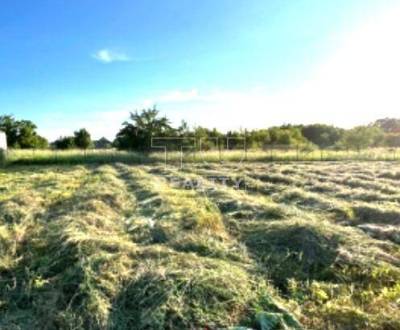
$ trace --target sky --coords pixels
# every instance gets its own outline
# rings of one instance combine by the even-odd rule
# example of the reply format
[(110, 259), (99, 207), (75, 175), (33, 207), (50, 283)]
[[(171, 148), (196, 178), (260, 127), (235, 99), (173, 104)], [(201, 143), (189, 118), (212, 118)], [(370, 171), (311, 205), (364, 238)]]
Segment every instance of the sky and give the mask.
[(296, 124), (323, 123), (344, 127), (366, 124), (383, 117), (400, 117), (400, 0), (119, 0), (2, 0), (0, 10), (0, 114), (11, 114), (20, 119), (28, 119), (37, 124), (39, 133), (51, 140), (83, 127), (88, 129), (94, 138), (106, 137), (112, 139), (132, 111), (155, 106), (177, 126), (183, 118), (190, 126), (199, 125), (223, 130), (261, 128), (288, 123)]

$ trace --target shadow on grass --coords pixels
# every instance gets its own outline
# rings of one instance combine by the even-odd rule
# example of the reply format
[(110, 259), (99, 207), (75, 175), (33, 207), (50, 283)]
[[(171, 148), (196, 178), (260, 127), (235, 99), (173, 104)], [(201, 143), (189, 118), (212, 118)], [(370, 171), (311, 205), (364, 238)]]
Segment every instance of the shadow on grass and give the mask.
[(294, 279), (301, 281), (324, 280), (334, 277), (332, 267), (338, 255), (338, 241), (333, 237), (326, 237), (322, 231), (318, 228), (302, 224), (286, 224), (284, 220), (283, 223), (259, 224), (252, 224), (244, 228), (242, 239), (250, 252), (266, 270), (276, 286), (280, 288), (283, 292), (287, 291), (288, 279)]

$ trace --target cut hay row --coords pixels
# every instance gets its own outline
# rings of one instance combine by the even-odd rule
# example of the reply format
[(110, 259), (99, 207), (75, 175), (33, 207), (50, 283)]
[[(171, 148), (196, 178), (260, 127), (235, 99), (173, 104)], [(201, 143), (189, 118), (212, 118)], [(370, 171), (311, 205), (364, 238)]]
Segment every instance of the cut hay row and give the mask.
[(25, 241), (17, 251), (18, 261), (12, 268), (1, 271), (2, 277), (8, 282), (1, 293), (2, 313), (0, 324), (2, 328), (60, 329), (75, 328), (97, 329), (106, 327), (112, 305), (112, 299), (118, 292), (119, 286), (130, 271), (135, 247), (124, 230), (121, 220), (121, 213), (116, 210), (123, 210), (129, 203), (121, 191), (122, 185), (117, 181), (112, 169), (101, 168), (81, 177), (83, 182), (72, 195), (62, 199), (56, 198), (40, 216)]
[[(2, 328), (34, 328), (132, 329), (217, 328), (238, 325), (257, 326), (261, 321), (275, 327), (300, 328), (295, 320), (272, 298), (274, 294), (265, 283), (249, 272), (251, 265), (240, 263), (237, 257), (231, 262), (226, 261), (240, 252), (224, 235), (223, 227), (213, 218), (221, 215), (211, 208), (202, 210), (201, 198), (188, 206), (197, 207), (198, 213), (183, 208), (181, 202), (187, 202), (195, 196), (186, 196), (180, 192), (166, 191), (165, 210), (170, 213), (163, 220), (177, 226), (173, 230), (177, 235), (172, 238), (170, 244), (135, 242), (128, 224), (131, 220), (141, 216), (144, 209), (141, 193), (130, 194), (124, 171), (107, 166), (91, 170), (82, 177), (82, 182), (72, 194), (52, 200), (38, 218), (35, 229), (14, 256), (18, 262), (1, 271), (2, 286), (0, 311)], [(198, 240), (196, 234), (209, 234), (217, 245), (209, 244), (210, 240)], [(10, 237), (2, 234), (2, 243), (8, 244)], [(140, 172), (141, 182), (145, 184), (146, 178), (145, 172)], [(160, 189), (157, 181), (149, 187)], [(179, 237), (179, 229), (188, 233)], [(221, 253), (214, 253), (216, 247), (220, 247)], [(204, 251), (205, 246), (212, 255)]]
[[(369, 199), (353, 198), (349, 195), (367, 193), (367, 187), (347, 187), (333, 182), (354, 176), (358, 180), (397, 189), (394, 179), (379, 176), (390, 171), (388, 166), (366, 168), (358, 164), (343, 164), (342, 169), (329, 164), (246, 164), (239, 170), (232, 164), (194, 164), (183, 171), (165, 166), (132, 166), (117, 164), (112, 166), (74, 167), (16, 168), (0, 171), (0, 238), (0, 329), (228, 329), (232, 327), (259, 329), (394, 329), (400, 328), (400, 247), (398, 239), (398, 206), (389, 193), (381, 190)], [(314, 171), (325, 179), (312, 192)], [(225, 177), (224, 181), (217, 181), (214, 177)]]
[(6, 272), (11, 268), (16, 266), (20, 259), (20, 250), (27, 242), (31, 240), (32, 233), (38, 233), (42, 225), (39, 219), (44, 214), (47, 207), (59, 200), (71, 195), (80, 186), (82, 179), (88, 172), (82, 167), (78, 167), (68, 171), (64, 168), (56, 168), (48, 170), (34, 168), (17, 170), (8, 172), (0, 172), (0, 189), (2, 193), (0, 196), (0, 234), (1, 238), (0, 269)]
[[(280, 305), (278, 296), (271, 290), (263, 279), (256, 276), (256, 272), (243, 247), (234, 240), (225, 230), (221, 214), (216, 206), (201, 194), (192, 190), (177, 189), (169, 185), (164, 178), (149, 173), (150, 168), (132, 168), (120, 165), (119, 168), (122, 176), (138, 200), (137, 212), (148, 220), (131, 223), (134, 235), (148, 233), (147, 237), (140, 236), (143, 252), (157, 248), (162, 257), (156, 269), (162, 266), (163, 275), (175, 291), (169, 299), (161, 296), (170, 315), (163, 327), (174, 321), (175, 328), (178, 324), (184, 328), (195, 328), (199, 327), (216, 328), (238, 325), (256, 326), (263, 322), (270, 323), (273, 328), (285, 327), (289, 329), (301, 327), (296, 320)], [(196, 308), (189, 309), (183, 308), (182, 303), (190, 305), (199, 304)], [(160, 320), (152, 324), (159, 324)], [(171, 317), (177, 318), (175, 322)]]
[[(164, 221), (157, 221), (157, 225), (165, 225), (161, 222), (172, 222), (176, 220), (177, 224), (169, 226), (174, 227), (178, 230), (186, 228), (195, 230), (200, 233), (203, 231), (208, 234), (212, 233), (217, 235), (225, 233), (220, 214), (210, 203), (205, 199), (198, 196), (192, 191), (183, 192), (178, 190), (174, 190), (164, 181), (152, 176), (140, 168), (120, 165), (123, 177), (137, 197), (141, 202), (142, 209), (141, 212), (150, 214), (155, 220), (161, 216), (167, 219)], [(146, 210), (145, 205), (148, 205), (150, 209)]]
[[(246, 182), (246, 186), (251, 191), (267, 196), (277, 203), (288, 205), (293, 205), (302, 209), (325, 214), (335, 222), (341, 222), (345, 221), (348, 225), (356, 226), (372, 236), (376, 238), (386, 240), (388, 239), (396, 243), (399, 241), (398, 234), (396, 227), (400, 222), (400, 209), (398, 203), (398, 195), (387, 195), (377, 192), (373, 192), (369, 193), (365, 190), (357, 188), (353, 189), (350, 188), (346, 189), (331, 183), (331, 189), (318, 189), (318, 185), (309, 183), (297, 177), (295, 188), (291, 188), (291, 185), (283, 184), (281, 179), (275, 183), (267, 182), (258, 179), (261, 175), (255, 175), (248, 170), (241, 170), (237, 175)], [(222, 168), (218, 170), (215, 165), (212, 170), (203, 169), (203, 170), (196, 169), (196, 172), (206, 176), (210, 175), (224, 177), (229, 177), (230, 173)], [(309, 187), (316, 187), (316, 192), (310, 191)], [(389, 226), (384, 230), (381, 226), (385, 224)], [(379, 230), (373, 226), (374, 224), (378, 224)], [(372, 226), (365, 225), (370, 223)]]
[[(352, 189), (360, 188), (368, 191), (372, 190), (376, 192), (380, 192), (384, 194), (391, 195), (398, 193), (398, 186), (395, 181), (386, 179), (381, 177), (381, 173), (384, 173), (386, 168), (384, 163), (372, 164), (360, 163), (359, 165), (339, 164), (336, 163), (332, 164), (327, 164), (324, 166), (316, 166), (308, 165), (300, 174), (303, 178), (317, 180), (323, 183), (325, 182), (329, 182), (342, 187), (346, 187)], [(398, 165), (392, 164), (390, 168), (394, 168)], [(322, 168), (326, 169), (323, 171), (320, 169)], [(314, 170), (317, 168), (321, 168), (318, 170)]]
[[(249, 178), (240, 176), (236, 177), (229, 176), (218, 171), (208, 172), (207, 170), (194, 173), (187, 171), (181, 172), (171, 169), (165, 169), (161, 168), (153, 168), (150, 172), (157, 175), (160, 175), (168, 180), (173, 185), (175, 184), (174, 179), (180, 179), (180, 187), (199, 190), (219, 208), (220, 212), (225, 215), (227, 214), (232, 217), (238, 220), (243, 219), (247, 221), (256, 221), (260, 219), (268, 218), (272, 220), (280, 219), (294, 211), (289, 207), (284, 207), (272, 201), (272, 199), (266, 196), (258, 196), (248, 193), (248, 190), (257, 189), (258, 182)], [(190, 186), (193, 182), (199, 185), (199, 189)], [(223, 177), (223, 181), (217, 179)], [(242, 181), (236, 180), (239, 178), (244, 180)]]
[(357, 166), (338, 163), (324, 163), (320, 164), (312, 164), (272, 165), (259, 165), (254, 168), (245, 168), (247, 172), (251, 172), (257, 178), (263, 181), (278, 184), (294, 185), (299, 186), (308, 181), (312, 182), (331, 183), (337, 186), (351, 189), (360, 188), (367, 190), (379, 191), (384, 194), (391, 195), (398, 193), (398, 185), (392, 181), (380, 178), (380, 173), (384, 170), (379, 168), (374, 171), (368, 169), (368, 175), (361, 176), (359, 172), (363, 171), (367, 167), (374, 166), (367, 163), (362, 163)]
[[(292, 188), (286, 183), (282, 183), (283, 179), (266, 182), (262, 179), (262, 175), (256, 175), (249, 171), (242, 171), (235, 174), (236, 179), (230, 174), (231, 172), (221, 167), (218, 171), (215, 167), (213, 170), (200, 170), (196, 169), (196, 173), (206, 177), (216, 177), (229, 179), (223, 182), (229, 183), (237, 181), (240, 179), (243, 180), (243, 185), (249, 192), (263, 195), (267, 199), (273, 201), (283, 209), (290, 205), (307, 210), (316, 210), (334, 215), (339, 219), (347, 219), (352, 217), (352, 211), (347, 203), (333, 198), (329, 198), (319, 194), (305, 191), (300, 188)], [(221, 180), (217, 180), (216, 183), (221, 183)], [(300, 186), (296, 184), (295, 187)]]
[(166, 244), (179, 251), (200, 253), (204, 256), (209, 257), (216, 256), (220, 258), (229, 257), (235, 260), (246, 260), (247, 258), (242, 248), (229, 236), (225, 230), (219, 210), (205, 198), (194, 191), (184, 191), (172, 188), (164, 179), (150, 174), (142, 168), (135, 168), (119, 165), (122, 176), (137, 200), (136, 216), (127, 220), (128, 229), (136, 242), (143, 244)]
[[(258, 196), (259, 204), (249, 204), (248, 199), (256, 200), (257, 196), (248, 195), (229, 186), (215, 185), (207, 178), (207, 173), (212, 175), (223, 174), (214, 167), (211, 171), (199, 171), (205, 176), (200, 176), (197, 168), (192, 174), (171, 169), (153, 169), (151, 173), (168, 178), (179, 177), (185, 180), (203, 180), (203, 185), (206, 189), (208, 198), (219, 207), (225, 222), (233, 235), (247, 247), (250, 255), (264, 272), (266, 278), (270, 279), (279, 290), (291, 301), (295, 301), (302, 312), (302, 322), (312, 329), (372, 328), (370, 329), (395, 328), (400, 327), (400, 321), (397, 311), (400, 292), (397, 284), (400, 279), (400, 247), (387, 242), (376, 241), (357, 229), (343, 226), (324, 220), (323, 213), (298, 211), (295, 217), (296, 212), (284, 213), (277, 217), (263, 216), (254, 221), (253, 216), (260, 204), (268, 205), (272, 201)], [(240, 217), (231, 210), (239, 207), (245, 213)], [(246, 205), (250, 206), (248, 211)]]
[[(400, 219), (400, 208), (397, 206), (400, 199), (400, 191), (399, 187), (394, 185), (389, 187), (371, 183), (371, 182), (363, 184), (364, 188), (354, 187), (350, 187), (346, 188), (345, 179), (335, 180), (333, 177), (328, 181), (324, 179), (322, 186), (311, 179), (307, 180), (307, 171), (302, 178), (298, 177), (291, 178), (296, 183), (292, 185), (297, 188), (292, 189), (289, 184), (283, 182), (283, 180), (275, 180), (275, 184), (269, 181), (264, 184), (259, 182), (256, 187), (260, 192), (271, 194), (276, 201), (287, 203), (295, 203), (299, 206), (314, 209), (321, 212), (328, 212), (332, 211), (336, 212), (339, 218), (348, 218), (350, 221), (354, 216), (361, 221), (373, 221), (374, 216), (378, 222), (385, 222), (391, 224), (397, 224)], [(254, 175), (249, 170), (242, 172), (251, 178), (259, 178), (263, 175)], [(226, 175), (226, 172), (219, 172), (219, 175)], [(271, 184), (275, 186), (275, 189), (271, 189)], [(363, 212), (365, 208), (371, 211)], [(214, 169), (213, 174), (218, 172)], [(377, 186), (381, 186), (378, 191)], [(352, 182), (349, 178), (347, 181)]]

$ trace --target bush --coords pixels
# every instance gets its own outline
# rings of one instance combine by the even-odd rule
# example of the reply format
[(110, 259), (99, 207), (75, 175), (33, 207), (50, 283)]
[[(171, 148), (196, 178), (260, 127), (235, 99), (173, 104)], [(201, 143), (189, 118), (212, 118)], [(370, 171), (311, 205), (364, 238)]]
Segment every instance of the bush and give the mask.
[(53, 142), (52, 146), (53, 145), (55, 149), (65, 150), (67, 149), (71, 149), (75, 148), (75, 141), (74, 137), (60, 137), (60, 138)]

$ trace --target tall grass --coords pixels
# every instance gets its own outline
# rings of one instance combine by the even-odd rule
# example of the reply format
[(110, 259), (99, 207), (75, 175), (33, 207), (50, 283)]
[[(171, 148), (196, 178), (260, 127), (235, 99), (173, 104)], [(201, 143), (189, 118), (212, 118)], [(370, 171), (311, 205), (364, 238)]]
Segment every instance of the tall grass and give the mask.
[(400, 152), (396, 149), (375, 148), (363, 150), (359, 152), (355, 151), (315, 150), (308, 152), (297, 149), (247, 150), (247, 152), (240, 150), (232, 150), (196, 152), (187, 153), (173, 152), (153, 152), (145, 153), (141, 152), (110, 150), (68, 150), (64, 151), (52, 150), (8, 150), (4, 158), (7, 164), (40, 165), (59, 164), (114, 163), (119, 162), (129, 164), (141, 164), (161, 162), (180, 164), (181, 162), (186, 163), (201, 163), (206, 162), (213, 163), (234, 161), (234, 162), (257, 161), (338, 161), (352, 160), (369, 161), (396, 161), (400, 160)]

